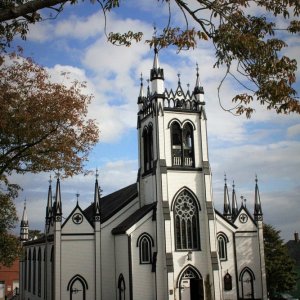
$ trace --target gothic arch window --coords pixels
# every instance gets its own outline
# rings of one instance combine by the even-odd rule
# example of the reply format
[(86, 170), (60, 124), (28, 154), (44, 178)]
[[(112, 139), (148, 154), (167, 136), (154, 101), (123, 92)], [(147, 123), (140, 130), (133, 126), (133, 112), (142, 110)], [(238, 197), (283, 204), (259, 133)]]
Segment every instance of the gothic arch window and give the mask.
[(218, 233), (217, 237), (218, 243), (218, 251), (220, 260), (223, 261), (227, 260), (227, 245), (228, 241), (229, 241), (227, 236), (223, 233)]
[(184, 190), (179, 193), (176, 199), (173, 206), (174, 214), (174, 221), (175, 229), (174, 227), (175, 235), (175, 244), (176, 250), (200, 250), (200, 232), (199, 227), (198, 206), (196, 201), (189, 191)]
[(85, 279), (81, 275), (77, 274), (78, 275), (73, 276), (70, 280), (67, 287), (67, 291), (69, 291), (70, 296), (70, 300), (76, 299), (85, 300), (86, 298), (86, 290), (88, 289), (88, 285)]
[(32, 291), (34, 295), (36, 292), (36, 248), (34, 248), (33, 253), (33, 281), (32, 279), (33, 283), (33, 286)]
[(247, 267), (243, 269), (240, 274), (239, 279), (241, 281), (242, 291), (242, 299), (254, 299), (254, 283), (255, 277), (253, 271), (249, 268)]
[(178, 280), (177, 285), (179, 289), (179, 298), (180, 300), (187, 299), (191, 299), (204, 300), (204, 293), (203, 280), (201, 275), (199, 271), (189, 264), (185, 269), (183, 269), (178, 277)]
[(149, 124), (149, 126), (144, 128), (142, 136), (143, 138), (143, 147), (144, 165), (144, 172), (146, 172), (152, 169), (153, 167), (153, 129), (152, 124)]
[(29, 249), (28, 260), (28, 290), (30, 293), (31, 289), (31, 274), (32, 276), (31, 272), (32, 268), (31, 259), (32, 261), (31, 253), (31, 249)]
[(123, 274), (120, 274), (118, 280), (118, 300), (125, 300), (125, 293), (126, 287), (124, 278)]
[(173, 161), (172, 162), (173, 166), (186, 167), (194, 167), (194, 148), (193, 133), (193, 129), (192, 125), (187, 121), (182, 128), (177, 121), (174, 121), (171, 126), (171, 133), (172, 153), (172, 157)]
[(144, 233), (140, 235), (137, 241), (137, 245), (139, 248), (140, 264), (151, 264), (152, 262), (152, 248), (154, 243), (152, 238), (149, 234), (145, 233)]
[(41, 294), (41, 283), (42, 277), (41, 279), (42, 275), (42, 265), (41, 267), (42, 261), (41, 249), (39, 246), (38, 255), (38, 270), (37, 274), (38, 284), (38, 295), (40, 298)]

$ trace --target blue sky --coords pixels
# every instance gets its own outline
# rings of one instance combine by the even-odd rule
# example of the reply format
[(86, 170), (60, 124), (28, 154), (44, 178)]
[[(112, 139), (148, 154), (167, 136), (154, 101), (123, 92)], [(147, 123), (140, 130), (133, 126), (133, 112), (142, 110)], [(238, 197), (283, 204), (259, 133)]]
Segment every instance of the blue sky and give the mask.
[[(46, 67), (51, 74), (54, 81), (62, 82), (60, 71), (69, 71), (70, 80), (74, 78), (88, 82), (86, 92), (95, 95), (89, 110), (89, 116), (97, 120), (101, 131), (100, 142), (91, 153), (87, 168), (93, 170), (100, 168), (100, 182), (104, 195), (136, 181), (138, 162), (136, 121), (137, 105), (140, 81), (140, 73), (147, 80), (153, 59), (153, 51), (143, 42), (136, 44), (129, 48), (112, 46), (106, 40), (104, 33), (104, 19), (98, 5), (81, 2), (74, 6), (67, 5), (63, 13), (54, 20), (45, 21), (31, 27), (26, 41), (14, 41), (24, 48), (25, 55), (31, 56), (40, 64)], [(177, 73), (181, 73), (181, 85), (187, 89), (187, 83), (193, 88), (196, 78), (196, 63), (198, 63), (201, 82), (204, 88), (208, 123), (209, 154), (213, 177), (213, 189), (215, 206), (222, 212), (224, 173), (226, 173), (230, 189), (234, 179), (238, 199), (242, 194), (247, 200), (247, 207), (252, 213), (254, 196), (255, 174), (258, 178), (265, 222), (273, 225), (282, 232), (284, 239), (291, 239), (295, 231), (300, 231), (300, 155), (300, 130), (299, 115), (278, 115), (256, 105), (256, 112), (250, 120), (243, 117), (236, 117), (222, 110), (218, 102), (217, 87), (224, 73), (222, 69), (214, 69), (214, 52), (210, 42), (203, 42), (194, 50), (177, 53), (175, 49), (160, 50), (160, 62), (165, 71), (165, 88), (174, 90), (177, 86)], [(153, 23), (160, 29), (167, 21), (168, 10), (165, 5), (151, 1), (130, 1), (121, 1), (121, 7), (107, 16), (107, 31), (125, 31), (131, 29), (135, 31), (144, 31), (146, 39), (153, 35)], [(44, 216), (48, 185), (49, 174), (28, 175), (13, 177), (23, 188), (17, 203), (18, 212), (21, 216), (24, 198), (27, 198), (27, 210), (31, 229), (43, 229)], [(79, 202), (83, 209), (93, 201), (94, 175), (77, 176), (61, 182), (64, 218), (71, 211), (76, 202), (76, 193), (80, 193)], [(238, 85), (227, 79), (221, 91), (221, 102), (227, 109), (231, 107), (231, 97), (238, 92)], [(290, 46), (285, 52), (299, 61), (300, 37), (296, 35), (289, 39)], [(172, 17), (178, 24), (182, 24), (182, 16), (174, 10)], [(296, 87), (299, 94), (299, 78)]]

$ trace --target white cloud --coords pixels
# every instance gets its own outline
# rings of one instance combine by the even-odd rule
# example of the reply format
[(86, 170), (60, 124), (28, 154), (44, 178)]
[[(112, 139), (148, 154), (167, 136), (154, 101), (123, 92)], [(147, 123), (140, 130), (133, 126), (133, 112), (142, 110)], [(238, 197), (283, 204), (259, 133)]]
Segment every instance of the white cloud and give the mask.
[(296, 124), (296, 125), (291, 126), (287, 129), (287, 133), (288, 137), (291, 137), (300, 136), (300, 124)]

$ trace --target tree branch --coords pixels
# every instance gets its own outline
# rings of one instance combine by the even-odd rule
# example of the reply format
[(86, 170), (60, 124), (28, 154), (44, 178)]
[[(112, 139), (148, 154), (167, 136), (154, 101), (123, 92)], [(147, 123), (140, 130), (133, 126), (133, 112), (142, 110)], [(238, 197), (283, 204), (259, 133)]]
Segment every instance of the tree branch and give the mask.
[(44, 8), (48, 8), (56, 5), (64, 3), (69, 2), (69, 0), (32, 0), (32, 1), (22, 4), (12, 8), (2, 8), (0, 12), (0, 22), (2, 22), (18, 18), (19, 17), (24, 16), (30, 13), (32, 13)]

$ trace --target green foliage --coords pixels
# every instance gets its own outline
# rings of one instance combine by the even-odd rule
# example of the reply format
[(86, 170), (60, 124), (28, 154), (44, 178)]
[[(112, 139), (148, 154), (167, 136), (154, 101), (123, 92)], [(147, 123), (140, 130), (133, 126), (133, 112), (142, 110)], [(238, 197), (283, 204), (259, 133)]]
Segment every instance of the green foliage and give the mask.
[(17, 196), (19, 187), (16, 185), (10, 184), (6, 181), (0, 181), (0, 264), (7, 266), (10, 266), (14, 261), (20, 254), (20, 242), (17, 237), (10, 233), (15, 226), (18, 219), (16, 209), (13, 201)]
[(268, 293), (272, 298), (277, 293), (289, 291), (293, 289), (295, 285), (296, 281), (296, 274), (294, 270), (295, 263), (289, 256), (287, 248), (284, 243), (280, 236), (280, 232), (270, 225), (264, 224), (264, 246), (266, 266), (267, 284)]
[(28, 239), (30, 240), (34, 240), (34, 239), (42, 237), (44, 234), (39, 230), (29, 230)]
[(21, 251), (20, 242), (18, 238), (15, 235), (7, 233), (0, 233), (0, 264), (4, 265), (5, 266), (10, 267), (15, 260), (21, 255)]

